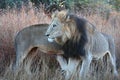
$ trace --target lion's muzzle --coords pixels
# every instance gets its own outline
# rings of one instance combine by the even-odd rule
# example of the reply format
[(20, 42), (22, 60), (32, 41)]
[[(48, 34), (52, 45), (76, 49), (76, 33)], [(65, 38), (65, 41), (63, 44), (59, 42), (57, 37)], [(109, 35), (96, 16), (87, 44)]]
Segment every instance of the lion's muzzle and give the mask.
[(49, 43), (50, 42), (53, 42), (54, 40), (55, 39), (48, 38)]
[(55, 41), (53, 40), (55, 39), (49, 38), (49, 35), (51, 34), (46, 34), (48, 33), (44, 34), (48, 37), (48, 41), (51, 42)]

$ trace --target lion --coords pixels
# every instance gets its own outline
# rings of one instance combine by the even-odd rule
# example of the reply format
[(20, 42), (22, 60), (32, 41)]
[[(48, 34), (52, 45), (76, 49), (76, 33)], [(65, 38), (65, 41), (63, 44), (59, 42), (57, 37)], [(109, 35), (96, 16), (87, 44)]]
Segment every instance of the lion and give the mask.
[[(99, 32), (94, 25), (85, 19), (77, 17), (76, 15), (72, 14), (65, 10), (61, 10), (63, 11), (55, 12), (52, 16), (52, 21), (48, 27), (48, 28), (45, 34), (48, 38), (48, 40), (49, 42), (54, 41), (62, 46), (62, 51), (63, 49), (64, 54), (58, 56), (58, 60), (62, 69), (66, 71), (66, 76), (65, 74), (66, 79), (70, 79), (71, 75), (75, 73), (77, 71), (79, 72), (79, 77), (80, 79), (85, 80), (86, 75), (89, 69), (90, 64), (93, 59), (97, 60), (104, 57), (107, 53), (109, 55), (113, 68), (113, 72), (117, 77), (118, 73), (116, 69), (116, 62), (115, 49), (115, 45), (113, 37), (104, 33)], [(80, 71), (78, 71), (79, 67), (80, 60), (82, 60), (82, 64), (81, 67)]]
[(37, 48), (39, 48), (43, 53), (52, 54), (62, 54), (61, 50), (61, 46), (56, 43), (57, 42), (51, 42), (53, 43), (48, 42), (47, 37), (44, 35), (46, 30), (47, 30), (47, 28), (48, 24), (35, 24), (37, 25), (32, 25), (25, 28), (18, 32), (16, 36), (15, 37), (14, 43), (16, 55), (16, 59), (14, 64), (13, 65), (13, 70), (16, 71), (20, 66), (22, 64), (24, 60), (32, 49)]

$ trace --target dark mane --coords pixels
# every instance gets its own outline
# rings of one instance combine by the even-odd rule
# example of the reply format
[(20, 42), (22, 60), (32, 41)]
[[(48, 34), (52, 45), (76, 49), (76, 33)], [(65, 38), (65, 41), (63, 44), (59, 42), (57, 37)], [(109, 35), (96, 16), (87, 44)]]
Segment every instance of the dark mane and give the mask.
[(81, 35), (79, 35), (77, 36), (81, 36), (78, 42), (77, 39), (75, 42), (73, 39), (69, 39), (63, 46), (62, 48), (65, 54), (64, 55), (65, 58), (73, 57), (76, 58), (80, 58), (80, 56), (85, 56), (85, 46), (87, 42), (88, 41), (86, 32), (86, 28), (85, 28), (87, 20), (86, 22), (86, 20), (82, 18), (78, 18), (78, 17), (74, 15), (70, 15), (70, 19), (73, 19), (75, 21), (76, 25), (76, 27), (78, 31)]

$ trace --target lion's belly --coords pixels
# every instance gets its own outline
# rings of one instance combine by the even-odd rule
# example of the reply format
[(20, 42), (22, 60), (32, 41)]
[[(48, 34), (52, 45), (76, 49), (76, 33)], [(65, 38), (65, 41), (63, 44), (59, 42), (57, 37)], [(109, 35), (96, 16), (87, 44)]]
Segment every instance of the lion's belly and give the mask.
[(104, 56), (107, 52), (108, 50), (109, 52), (109, 46), (108, 42), (104, 36), (100, 33), (96, 33), (98, 34), (95, 34), (93, 40), (93, 44), (92, 51), (93, 57), (97, 57), (96, 58)]
[(101, 53), (94, 53), (94, 55), (92, 55), (93, 59), (97, 60), (101, 58), (103, 58), (103, 57), (107, 52), (108, 51)]

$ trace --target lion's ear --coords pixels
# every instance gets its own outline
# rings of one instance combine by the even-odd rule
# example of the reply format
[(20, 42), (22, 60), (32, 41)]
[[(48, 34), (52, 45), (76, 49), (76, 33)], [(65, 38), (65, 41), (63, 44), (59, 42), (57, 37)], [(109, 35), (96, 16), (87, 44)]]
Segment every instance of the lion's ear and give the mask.
[(57, 9), (54, 13), (53, 12), (51, 17), (53, 18), (57, 15), (59, 11)]
[(63, 10), (61, 11), (60, 11), (62, 16), (64, 16), (61, 18), (66, 18), (67, 15), (69, 11), (67, 10)]
[(65, 10), (64, 17), (65, 22), (66, 22), (70, 21), (70, 17), (69, 10)]
[(65, 22), (67, 17), (68, 17), (68, 10), (63, 10), (59, 12), (58, 11), (57, 17), (61, 20), (59, 21)]

